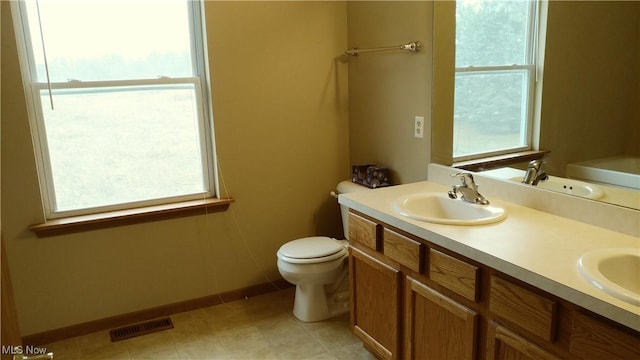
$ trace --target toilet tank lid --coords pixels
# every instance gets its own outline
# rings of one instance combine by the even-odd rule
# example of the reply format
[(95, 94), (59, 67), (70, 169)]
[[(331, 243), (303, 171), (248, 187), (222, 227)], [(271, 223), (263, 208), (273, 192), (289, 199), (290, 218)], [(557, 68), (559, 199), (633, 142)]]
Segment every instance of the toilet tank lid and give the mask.
[(344, 180), (346, 181), (341, 181), (337, 186), (338, 193), (349, 193), (361, 191), (365, 190), (369, 190), (369, 188), (365, 186), (361, 185), (355, 183), (350, 180)]

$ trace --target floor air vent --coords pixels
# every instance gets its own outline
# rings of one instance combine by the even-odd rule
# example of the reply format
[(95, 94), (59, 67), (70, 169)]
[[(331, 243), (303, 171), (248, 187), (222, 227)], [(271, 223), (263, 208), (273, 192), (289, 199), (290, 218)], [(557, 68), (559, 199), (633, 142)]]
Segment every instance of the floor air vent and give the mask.
[(126, 326), (110, 330), (111, 341), (114, 342), (134, 337), (140, 336), (173, 328), (173, 324), (170, 318), (166, 318), (158, 319), (136, 324)]

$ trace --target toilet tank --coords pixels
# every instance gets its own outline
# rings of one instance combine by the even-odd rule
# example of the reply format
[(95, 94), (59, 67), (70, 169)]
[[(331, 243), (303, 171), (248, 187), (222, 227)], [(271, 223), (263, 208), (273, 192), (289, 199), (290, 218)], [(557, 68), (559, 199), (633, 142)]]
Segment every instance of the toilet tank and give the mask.
[[(359, 191), (370, 190), (369, 188), (355, 183), (349, 180), (346, 180), (339, 183), (337, 187), (338, 194), (350, 193)], [(340, 205), (344, 235), (348, 241), (348, 210), (349, 208), (343, 205)]]

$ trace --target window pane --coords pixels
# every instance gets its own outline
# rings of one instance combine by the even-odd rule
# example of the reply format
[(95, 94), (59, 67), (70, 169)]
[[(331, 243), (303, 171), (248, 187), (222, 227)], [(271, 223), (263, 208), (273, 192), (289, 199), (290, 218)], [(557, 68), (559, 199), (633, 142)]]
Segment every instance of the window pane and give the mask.
[(42, 90), (41, 95), (57, 206), (53, 210), (60, 211), (199, 193), (205, 192), (196, 105), (196, 93), (193, 84), (181, 84), (123, 88), (97, 88), (54, 91), (55, 111), (48, 106), (48, 91)]
[(457, 73), (455, 81), (454, 128), (454, 146), (453, 153), (454, 157), (494, 151), (525, 146), (527, 106), (528, 70), (514, 70), (499, 72), (473, 72)]
[[(71, 79), (89, 81), (136, 79), (153, 79), (159, 76), (176, 77), (193, 77), (191, 55), (187, 1), (78, 1), (38, 0), (45, 46), (51, 82), (65, 82)], [(43, 50), (35, 1), (28, 1), (27, 6), (30, 30), (38, 81), (46, 82)]]
[(456, 5), (456, 67), (479, 66), (494, 66), (518, 64), (522, 65), (527, 64), (528, 13), (531, 7), (531, 2), (526, 0), (457, 0)]

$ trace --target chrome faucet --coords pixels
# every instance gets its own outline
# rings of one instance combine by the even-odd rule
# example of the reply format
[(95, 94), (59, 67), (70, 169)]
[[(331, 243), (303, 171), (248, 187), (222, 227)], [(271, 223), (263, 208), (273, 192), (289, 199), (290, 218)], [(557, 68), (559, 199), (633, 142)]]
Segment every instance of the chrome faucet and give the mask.
[(452, 199), (460, 199), (463, 201), (475, 204), (488, 205), (489, 201), (485, 198), (477, 191), (478, 187), (473, 178), (472, 174), (468, 173), (459, 173), (455, 174), (451, 174), (452, 177), (458, 177), (462, 183), (459, 185), (454, 185), (448, 193), (448, 196)]
[(548, 179), (548, 174), (541, 168), (545, 162), (541, 160), (533, 160), (530, 161), (525, 175), (521, 183), (529, 184), (535, 186), (540, 182), (538, 181), (544, 181)]

